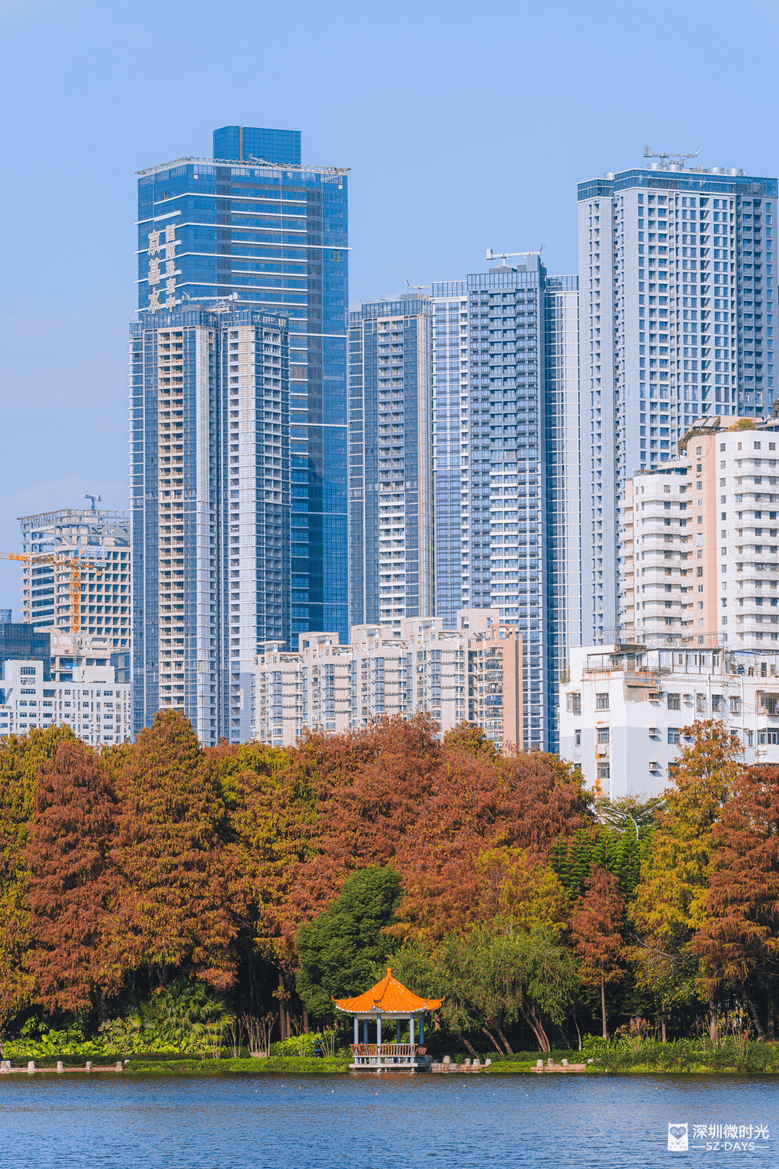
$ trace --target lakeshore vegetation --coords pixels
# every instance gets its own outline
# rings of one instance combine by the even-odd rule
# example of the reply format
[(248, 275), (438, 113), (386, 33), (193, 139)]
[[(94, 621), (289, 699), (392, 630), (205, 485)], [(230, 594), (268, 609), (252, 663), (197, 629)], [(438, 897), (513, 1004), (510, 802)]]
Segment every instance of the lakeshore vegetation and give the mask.
[[(328, 1070), (343, 1070), (352, 1020), (335, 1020), (332, 998), (362, 992), (391, 965), (398, 978), (421, 994), (445, 999), (425, 1032), (430, 1050), (492, 1055), (495, 1069), (523, 1068), (521, 1052), (590, 1052), (602, 1066), (718, 1066), (773, 1069), (779, 966), (779, 767), (743, 767), (738, 742), (715, 720), (689, 727), (672, 785), (661, 800), (606, 802), (587, 792), (573, 766), (544, 753), (499, 756), (480, 732), (464, 723), (439, 739), (430, 720), (388, 718), (348, 735), (307, 735), (294, 750), (256, 745), (201, 747), (187, 719), (164, 711), (133, 742), (95, 752), (64, 727), (35, 730), (0, 743), (0, 1022), (8, 1056), (93, 1058), (106, 1053), (163, 1061), (166, 1054), (239, 1058), (256, 1049), (289, 1061), (313, 1057), (316, 1039)], [(766, 1054), (749, 1055), (754, 1039)]]

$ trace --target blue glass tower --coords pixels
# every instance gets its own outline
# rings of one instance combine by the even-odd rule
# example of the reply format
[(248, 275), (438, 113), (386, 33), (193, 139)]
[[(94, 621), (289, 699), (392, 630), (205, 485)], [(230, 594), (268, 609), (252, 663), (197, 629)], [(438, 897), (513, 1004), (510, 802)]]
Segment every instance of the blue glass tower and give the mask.
[[(139, 306), (142, 317), (159, 311), (180, 312), (193, 301), (210, 310), (232, 300), (285, 318), (289, 325), (289, 412), (291, 515), (289, 536), (291, 579), (289, 622), (283, 639), (293, 646), (298, 632), (335, 629), (347, 640), (346, 371), (346, 313), (348, 301), (347, 227), (348, 181), (345, 169), (305, 166), (300, 163), (300, 134), (296, 131), (226, 126), (214, 134), (215, 160), (185, 158), (139, 172), (138, 196)], [(263, 166), (251, 160), (264, 156)]]

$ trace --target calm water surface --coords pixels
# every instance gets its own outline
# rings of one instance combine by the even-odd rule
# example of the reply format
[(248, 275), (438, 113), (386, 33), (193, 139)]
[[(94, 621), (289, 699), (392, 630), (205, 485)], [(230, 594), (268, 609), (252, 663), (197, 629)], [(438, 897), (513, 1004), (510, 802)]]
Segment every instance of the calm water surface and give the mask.
[[(659, 1077), (614, 1078), (495, 1076), (193, 1078), (84, 1076), (6, 1076), (0, 1083), (0, 1165), (23, 1169), (90, 1167), (217, 1169), (260, 1167), (391, 1169), (420, 1166), (491, 1167), (597, 1166), (601, 1169), (629, 1169), (670, 1164), (779, 1164), (779, 1083), (769, 1078)], [(692, 1145), (694, 1124), (768, 1124), (771, 1139), (757, 1141), (755, 1151), (711, 1150), (667, 1151), (668, 1123), (688, 1123)]]

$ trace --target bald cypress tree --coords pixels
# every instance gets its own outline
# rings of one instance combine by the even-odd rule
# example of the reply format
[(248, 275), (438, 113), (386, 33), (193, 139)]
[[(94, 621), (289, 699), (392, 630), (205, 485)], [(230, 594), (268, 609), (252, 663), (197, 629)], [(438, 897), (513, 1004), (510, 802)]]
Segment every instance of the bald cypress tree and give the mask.
[(49, 1010), (61, 1009), (75, 1012), (102, 1003), (104, 996), (118, 989), (120, 975), (110, 957), (109, 942), (117, 892), (116, 873), (113, 857), (117, 819), (116, 795), (94, 751), (80, 741), (66, 741), (59, 744), (53, 759), (40, 770), (26, 855), (30, 873), (29, 906), (32, 947), (28, 966), (35, 978), (38, 1000)]

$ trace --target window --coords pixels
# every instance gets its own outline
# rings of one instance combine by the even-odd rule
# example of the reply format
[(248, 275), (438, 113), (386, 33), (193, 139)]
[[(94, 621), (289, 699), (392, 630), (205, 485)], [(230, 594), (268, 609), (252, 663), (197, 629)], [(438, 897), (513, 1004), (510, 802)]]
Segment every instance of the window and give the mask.
[(725, 701), (723, 695), (712, 695), (712, 712), (718, 712), (720, 713), (725, 712)]
[(696, 713), (706, 713), (707, 707), (707, 700), (705, 695), (701, 694), (696, 694)]
[(681, 710), (681, 697), (679, 693), (667, 693), (667, 708), (670, 710)]
[(758, 732), (758, 742), (762, 745), (768, 744), (775, 745), (779, 744), (779, 730), (762, 730)]
[(680, 733), (679, 728), (669, 727), (667, 731), (667, 738), (668, 744), (673, 745), (679, 744), (680, 740)]
[(567, 693), (567, 711), (576, 714), (581, 714), (581, 693)]
[(730, 701), (730, 712), (733, 714), (741, 714), (741, 700), (740, 696), (731, 696)]
[(574, 733), (574, 745), (580, 748), (581, 744), (581, 729), (576, 729)]
[(597, 768), (597, 779), (606, 779), (610, 778), (610, 765), (607, 763), (598, 763)]
[(610, 733), (608, 727), (599, 727), (597, 730), (597, 742), (600, 744), (608, 744), (610, 740)]
[(596, 693), (596, 701), (595, 706), (597, 710), (609, 710), (609, 693)]

